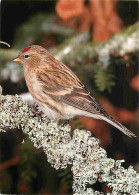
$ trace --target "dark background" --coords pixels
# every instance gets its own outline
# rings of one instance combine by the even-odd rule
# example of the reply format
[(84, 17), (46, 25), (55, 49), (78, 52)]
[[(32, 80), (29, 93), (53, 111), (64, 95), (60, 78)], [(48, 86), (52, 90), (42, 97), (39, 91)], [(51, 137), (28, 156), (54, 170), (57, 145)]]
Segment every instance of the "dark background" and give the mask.
[[(53, 0), (46, 0), (42, 1), (36, 0), (33, 1), (29, 0), (28, 1), (22, 0), (2, 0), (1, 7), (1, 40), (3, 40), (9, 43), (10, 44), (12, 44), (14, 37), (14, 35), (16, 28), (29, 18), (31, 16), (39, 12), (50, 13), (55, 12), (54, 8), (57, 1)], [(118, 3), (118, 12), (123, 21), (126, 26), (130, 25), (138, 21), (138, 1), (125, 1), (120, 0)]]

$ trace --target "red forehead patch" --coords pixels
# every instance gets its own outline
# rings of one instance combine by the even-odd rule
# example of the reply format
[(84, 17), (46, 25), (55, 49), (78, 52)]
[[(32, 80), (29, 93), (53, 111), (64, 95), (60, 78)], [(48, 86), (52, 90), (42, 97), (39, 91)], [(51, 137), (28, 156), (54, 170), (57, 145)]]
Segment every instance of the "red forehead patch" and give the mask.
[(22, 50), (22, 53), (24, 53), (30, 50), (31, 46), (30, 46), (26, 47), (26, 48)]

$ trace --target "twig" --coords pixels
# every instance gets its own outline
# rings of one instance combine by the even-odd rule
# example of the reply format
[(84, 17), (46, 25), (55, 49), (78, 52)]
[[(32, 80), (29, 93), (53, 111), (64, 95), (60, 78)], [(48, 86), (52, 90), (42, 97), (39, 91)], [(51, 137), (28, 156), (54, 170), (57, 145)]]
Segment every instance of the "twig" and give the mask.
[(4, 44), (8, 46), (9, 47), (11, 46), (7, 43), (2, 41), (0, 41), (1, 44)]

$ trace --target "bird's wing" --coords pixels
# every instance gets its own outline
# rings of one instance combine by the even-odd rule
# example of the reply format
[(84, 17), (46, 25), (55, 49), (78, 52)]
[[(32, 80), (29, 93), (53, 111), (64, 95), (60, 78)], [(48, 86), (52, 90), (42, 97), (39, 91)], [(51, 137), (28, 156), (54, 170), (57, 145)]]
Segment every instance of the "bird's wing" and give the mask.
[(81, 110), (83, 110), (94, 114), (98, 113), (97, 114), (105, 112), (101, 107), (96, 101), (94, 97), (91, 97), (89, 93), (82, 84), (77, 77), (73, 74), (72, 75), (72, 76), (59, 71), (55, 71), (51, 72), (49, 71), (47, 71), (42, 73), (37, 76), (40, 83), (43, 89), (43, 93), (50, 96), (56, 101), (72, 106)]
[(53, 99), (59, 103), (66, 104), (87, 112), (92, 113), (92, 118), (94, 114), (96, 116), (101, 120), (104, 120), (117, 128), (125, 134), (129, 136), (130, 137), (136, 137), (132, 132), (125, 127), (110, 116), (105, 112), (105, 111), (95, 99), (96, 98), (92, 97), (82, 84), (77, 78), (75, 75), (75, 78), (73, 73), (72, 77), (67, 75), (65, 77), (65, 73), (61, 72), (51, 72), (51, 74), (47, 72), (43, 72), (43, 73), (38, 75), (38, 79), (42, 87), (43, 93), (50, 96)]

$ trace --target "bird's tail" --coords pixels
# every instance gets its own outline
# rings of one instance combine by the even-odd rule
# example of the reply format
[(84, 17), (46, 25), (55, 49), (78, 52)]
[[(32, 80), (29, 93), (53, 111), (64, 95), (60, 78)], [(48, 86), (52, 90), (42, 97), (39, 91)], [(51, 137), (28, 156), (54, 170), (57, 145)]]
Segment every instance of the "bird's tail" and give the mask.
[(106, 121), (107, 122), (115, 127), (125, 134), (130, 137), (135, 137), (137, 136), (133, 133), (120, 123), (111, 117), (101, 116), (103, 115), (100, 116), (99, 114), (99, 119), (102, 120)]

